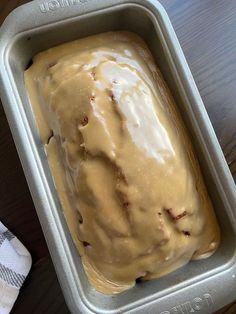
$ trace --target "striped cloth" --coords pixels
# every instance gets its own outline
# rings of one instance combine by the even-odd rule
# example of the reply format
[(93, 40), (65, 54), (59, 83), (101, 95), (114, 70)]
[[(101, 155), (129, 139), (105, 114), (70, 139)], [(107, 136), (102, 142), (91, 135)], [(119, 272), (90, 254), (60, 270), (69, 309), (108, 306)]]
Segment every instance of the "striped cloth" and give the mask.
[(18, 239), (0, 222), (0, 314), (9, 314), (19, 293), (19, 290), (23, 283), (31, 267), (32, 262), (30, 254)]

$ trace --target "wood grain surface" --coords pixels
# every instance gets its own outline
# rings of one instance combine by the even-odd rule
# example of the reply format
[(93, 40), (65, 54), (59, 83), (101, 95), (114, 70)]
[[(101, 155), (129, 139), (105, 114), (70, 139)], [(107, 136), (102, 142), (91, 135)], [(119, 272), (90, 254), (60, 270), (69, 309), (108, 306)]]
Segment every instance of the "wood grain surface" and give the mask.
[[(235, 181), (236, 179), (236, 0), (160, 0), (166, 9), (172, 22), (194, 77), (229, 166)], [(63, 314), (69, 313), (62, 294), (47, 247), (35, 210), (10, 131), (4, 112), (0, 103), (0, 220), (10, 228), (28, 248), (33, 258), (33, 267), (23, 287), (20, 295), (11, 313), (18, 314)], [(0, 25), (9, 13), (16, 7), (29, 1), (25, 0), (0, 0)], [(216, 314), (231, 314), (236, 313), (236, 302), (220, 310)]]

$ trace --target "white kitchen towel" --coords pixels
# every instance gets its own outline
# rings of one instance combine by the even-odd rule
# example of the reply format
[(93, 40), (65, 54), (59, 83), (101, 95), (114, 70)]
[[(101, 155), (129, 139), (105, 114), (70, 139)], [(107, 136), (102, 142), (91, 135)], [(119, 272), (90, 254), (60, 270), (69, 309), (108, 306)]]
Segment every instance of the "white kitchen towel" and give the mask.
[(19, 240), (0, 222), (0, 314), (9, 314), (18, 296), (21, 287), (31, 267), (32, 262), (30, 253), (27, 250)]

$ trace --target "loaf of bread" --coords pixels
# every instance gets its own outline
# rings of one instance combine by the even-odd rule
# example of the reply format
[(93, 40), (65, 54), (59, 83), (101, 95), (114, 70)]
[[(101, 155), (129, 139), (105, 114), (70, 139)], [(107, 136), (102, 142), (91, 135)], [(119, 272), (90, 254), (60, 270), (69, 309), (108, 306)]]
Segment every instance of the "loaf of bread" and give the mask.
[(135, 34), (127, 32), (110, 32), (81, 39), (52, 48), (35, 56), (32, 66), (25, 72), (25, 82), (42, 141), (44, 145), (54, 181), (69, 229), (81, 256), (84, 267), (90, 282), (98, 291), (109, 294), (121, 292), (133, 286), (138, 278), (147, 280), (165, 275), (188, 263), (192, 259), (204, 258), (213, 254), (219, 243), (219, 230), (213, 208), (205, 187), (200, 170), (187, 134), (169, 91), (144, 41)]

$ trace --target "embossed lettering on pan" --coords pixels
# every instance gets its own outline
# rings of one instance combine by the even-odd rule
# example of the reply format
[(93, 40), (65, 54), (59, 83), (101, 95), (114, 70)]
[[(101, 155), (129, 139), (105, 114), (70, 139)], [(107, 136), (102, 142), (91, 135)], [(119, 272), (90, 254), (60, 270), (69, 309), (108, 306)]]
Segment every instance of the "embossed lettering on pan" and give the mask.
[(81, 5), (90, 1), (92, 0), (53, 0), (45, 2), (39, 5), (41, 13), (46, 13), (52, 11), (54, 11), (58, 9), (62, 9), (68, 7), (77, 5)]
[(191, 300), (175, 306), (168, 310), (166, 310), (160, 313), (161, 314), (190, 314), (199, 312), (204, 310), (204, 314), (205, 312), (210, 313), (212, 313), (212, 310), (214, 303), (212, 296), (208, 293), (206, 293), (201, 297), (196, 297)]

